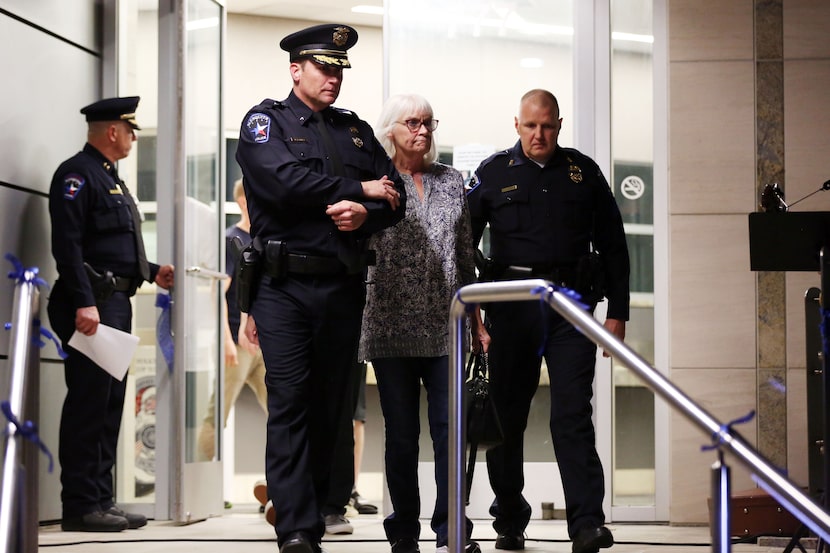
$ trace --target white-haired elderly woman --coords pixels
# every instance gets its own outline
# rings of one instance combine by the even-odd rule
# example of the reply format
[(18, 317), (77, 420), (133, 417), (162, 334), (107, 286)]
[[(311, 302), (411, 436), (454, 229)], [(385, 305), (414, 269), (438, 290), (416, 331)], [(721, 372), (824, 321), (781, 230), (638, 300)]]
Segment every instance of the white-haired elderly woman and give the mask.
[[(385, 470), (393, 511), (383, 522), (392, 553), (418, 553), (420, 501), (418, 479), (421, 385), (426, 390), (429, 426), (434, 455), (437, 495), (430, 526), (436, 534), (436, 552), (446, 551), (448, 538), (448, 387), (449, 345), (448, 320), (451, 300), (457, 288), (475, 281), (472, 235), (462, 175), (452, 167), (437, 162), (437, 151), (433, 134), (439, 124), (429, 103), (421, 96), (409, 94), (390, 97), (384, 106), (374, 131), (404, 180), (408, 199), (405, 218), (399, 223), (372, 236), (370, 246), (376, 253), (376, 264), (369, 268), (366, 306), (364, 312), (359, 356), (373, 364), (385, 425)], [(481, 553), (478, 544), (471, 540), (472, 523), (467, 519), (467, 553)]]

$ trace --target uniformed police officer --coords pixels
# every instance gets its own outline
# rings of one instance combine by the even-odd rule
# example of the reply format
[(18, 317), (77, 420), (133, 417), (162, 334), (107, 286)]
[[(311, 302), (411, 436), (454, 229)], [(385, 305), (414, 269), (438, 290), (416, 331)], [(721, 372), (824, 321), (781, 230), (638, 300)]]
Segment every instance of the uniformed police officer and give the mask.
[[(621, 216), (607, 182), (595, 162), (578, 151), (556, 145), (562, 122), (556, 97), (546, 90), (533, 90), (524, 95), (514, 124), (520, 138), (513, 148), (496, 153), (479, 165), (468, 196), (476, 245), (489, 222), (493, 279), (543, 278), (578, 289), (586, 279), (583, 270), (592, 248), (600, 254), (600, 263), (588, 280), (604, 279), (608, 307), (605, 327), (622, 340), (629, 313), (629, 259)], [(593, 553), (614, 543), (612, 535), (604, 525), (602, 505), (604, 493), (603, 471), (595, 446), (591, 404), (596, 346), (553, 310), (541, 310), (534, 302), (506, 302), (487, 305), (487, 330), (480, 331), (481, 344), (489, 351), (491, 394), (499, 414), (505, 437), (503, 445), (487, 452), (488, 471), (495, 498), (490, 509), (498, 535), (495, 547), (504, 550), (524, 550), (524, 532), (532, 511), (523, 494), (523, 441), (531, 400), (538, 386), (542, 344), (550, 380), (551, 407), (550, 428), (564, 490), (569, 534), (573, 542), (573, 553)], [(588, 286), (580, 292), (594, 293)]]
[(266, 100), (249, 110), (242, 122), (237, 158), (244, 175), (254, 244), (264, 258), (263, 273), (249, 315), (246, 329), (252, 342), (259, 341), (265, 358), (269, 413), (267, 426), (266, 467), (268, 494), (276, 510), (276, 529), (281, 553), (318, 553), (325, 528), (321, 510), (327, 496), (338, 420), (352, 416), (354, 406), (348, 403), (357, 380), (355, 360), (365, 295), (363, 274), (369, 259), (365, 246), (369, 234), (396, 223), (404, 217), (406, 197), (402, 180), (368, 124), (349, 111), (331, 107), (339, 95), (344, 69), (350, 67), (346, 51), (357, 42), (357, 31), (346, 25), (322, 24), (285, 36), (279, 46), (290, 53), (291, 92), (285, 101)]
[(139, 128), (134, 117), (139, 97), (103, 99), (81, 109), (88, 123), (87, 142), (82, 150), (59, 166), (51, 182), (49, 204), (52, 227), (52, 250), (59, 276), (49, 299), (48, 312), (52, 327), (61, 339), (68, 356), (64, 362), (67, 391), (60, 422), (59, 457), (61, 468), (62, 530), (101, 532), (137, 528), (147, 524), (144, 516), (125, 512), (114, 504), (113, 471), (127, 379), (119, 381), (67, 343), (74, 331), (93, 336), (101, 323), (130, 333), (132, 315), (130, 298), (144, 281), (154, 282), (167, 289), (173, 284), (173, 266), (147, 263), (144, 251), (137, 206), (117, 171), (116, 162), (129, 154)]

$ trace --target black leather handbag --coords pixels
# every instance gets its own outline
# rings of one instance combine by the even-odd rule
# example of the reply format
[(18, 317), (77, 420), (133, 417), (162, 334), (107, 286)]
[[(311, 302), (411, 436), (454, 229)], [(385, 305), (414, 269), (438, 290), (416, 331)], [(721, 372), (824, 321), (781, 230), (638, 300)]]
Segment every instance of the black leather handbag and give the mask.
[(467, 419), (467, 442), (472, 449), (482, 448), (487, 449), (500, 445), (503, 440), (502, 428), (495, 407), (489, 398), (489, 382), (488, 378), (489, 364), (488, 355), (484, 353), (470, 354), (466, 370), (466, 383), (467, 403), (466, 407)]
[(497, 412), (489, 396), (489, 382), (488, 377), (489, 361), (486, 353), (470, 354), (466, 369), (466, 414), (467, 418), (466, 437), (469, 448), (469, 456), (467, 470), (466, 504), (469, 505), (469, 497), (472, 484), (477, 453), (478, 448), (488, 449), (498, 446), (503, 442), (503, 432)]

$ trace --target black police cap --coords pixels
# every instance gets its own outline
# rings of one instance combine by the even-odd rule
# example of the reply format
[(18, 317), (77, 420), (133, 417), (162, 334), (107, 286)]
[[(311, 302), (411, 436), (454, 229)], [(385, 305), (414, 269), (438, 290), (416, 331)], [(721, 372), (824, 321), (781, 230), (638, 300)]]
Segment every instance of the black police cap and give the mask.
[(347, 50), (357, 42), (358, 34), (356, 30), (348, 25), (336, 24), (323, 24), (307, 28), (291, 34), (281, 40), (280, 47), (290, 53), (290, 58), (292, 62), (305, 58), (309, 58), (320, 64), (347, 68), (351, 67), (347, 55)]
[(83, 107), (80, 112), (85, 115), (87, 122), (100, 121), (113, 121), (122, 120), (128, 123), (134, 129), (141, 130), (135, 119), (135, 113), (140, 99), (139, 95), (130, 97), (120, 97), (103, 99)]

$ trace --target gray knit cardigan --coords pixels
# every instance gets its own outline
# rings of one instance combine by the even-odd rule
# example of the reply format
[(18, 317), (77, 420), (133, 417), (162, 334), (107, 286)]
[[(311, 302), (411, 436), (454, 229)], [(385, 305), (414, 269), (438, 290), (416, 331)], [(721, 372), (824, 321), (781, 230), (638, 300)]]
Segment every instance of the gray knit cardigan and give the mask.
[(447, 355), (449, 351), (448, 321), (450, 304), (456, 289), (476, 281), (470, 218), (461, 174), (451, 167), (436, 162), (423, 174), (424, 198), (420, 200), (411, 175), (402, 175), (405, 182), (407, 201), (405, 218), (396, 225), (376, 233), (370, 240), (370, 248), (376, 251), (377, 264), (369, 268), (366, 305), (364, 310), (359, 353), (360, 359), (370, 361), (377, 358), (428, 357)]

